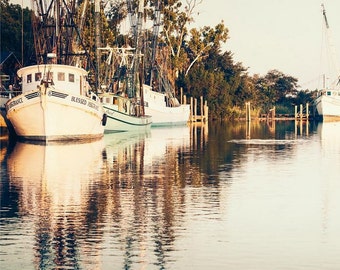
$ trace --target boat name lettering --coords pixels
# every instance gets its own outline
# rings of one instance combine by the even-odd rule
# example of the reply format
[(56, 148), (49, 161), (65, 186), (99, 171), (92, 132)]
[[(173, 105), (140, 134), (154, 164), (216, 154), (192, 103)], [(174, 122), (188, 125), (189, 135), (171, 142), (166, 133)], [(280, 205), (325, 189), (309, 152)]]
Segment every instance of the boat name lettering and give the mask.
[(92, 108), (93, 108), (98, 111), (99, 110), (99, 106), (92, 102), (88, 102), (88, 106)]
[(79, 103), (85, 105), (87, 104), (87, 101), (84, 99), (77, 97), (72, 96), (71, 99), (72, 103), (73, 102)]
[(23, 102), (22, 98), (18, 98), (20, 99), (14, 100), (7, 105), (7, 110), (8, 110), (13, 107), (21, 103), (23, 103)]

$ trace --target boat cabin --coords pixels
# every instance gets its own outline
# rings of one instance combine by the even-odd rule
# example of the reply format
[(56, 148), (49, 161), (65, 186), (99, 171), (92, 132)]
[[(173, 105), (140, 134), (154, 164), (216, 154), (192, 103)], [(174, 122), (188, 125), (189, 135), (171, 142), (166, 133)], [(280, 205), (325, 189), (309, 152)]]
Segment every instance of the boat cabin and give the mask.
[(322, 96), (323, 95), (328, 96), (332, 97), (331, 96), (335, 97), (333, 96), (340, 96), (340, 90), (328, 89), (326, 89), (318, 92), (318, 96)]
[(18, 71), (18, 75), (22, 80), (22, 92), (24, 93), (32, 91), (37, 89), (39, 85), (46, 84), (50, 87), (56, 89), (73, 93), (74, 94), (86, 95), (87, 91), (91, 89), (90, 88), (86, 78), (87, 73), (84, 69), (72, 66), (67, 65), (51, 64), (45, 65), (37, 65), (25, 67), (19, 70)]

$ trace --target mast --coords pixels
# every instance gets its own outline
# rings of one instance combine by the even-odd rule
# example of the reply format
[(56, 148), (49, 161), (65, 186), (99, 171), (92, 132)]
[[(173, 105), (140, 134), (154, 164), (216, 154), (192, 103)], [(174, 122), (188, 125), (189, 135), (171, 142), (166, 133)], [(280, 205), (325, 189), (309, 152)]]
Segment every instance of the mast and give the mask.
[(156, 1), (155, 8), (155, 16), (153, 26), (153, 31), (151, 49), (152, 49), (151, 54), (151, 59), (150, 74), (149, 85), (152, 86), (153, 79), (156, 68), (157, 70), (156, 61), (156, 53), (158, 41), (158, 37), (160, 25), (161, 10), (160, 9), (160, 1)]
[(328, 18), (327, 20), (326, 12), (324, 4), (322, 4), (322, 12), (324, 20), (324, 23), (326, 28), (327, 42), (331, 53), (330, 58), (331, 56), (331, 60), (336, 72), (336, 76), (338, 76), (336, 82), (333, 83), (336, 85), (340, 85), (340, 70), (337, 61), (337, 55), (335, 50), (335, 46), (333, 41), (331, 31), (329, 25)]
[(37, 64), (43, 64), (47, 62), (47, 55), (51, 53), (56, 55), (55, 62), (60, 64), (80, 66), (84, 68), (93, 67), (82, 39), (74, 17), (78, 9), (78, 1), (56, 0), (32, 0), (32, 10), (33, 8), (32, 20), (36, 57)]
[(135, 12), (133, 6), (131, 0), (127, 0), (127, 4), (129, 15), (131, 26), (133, 41), (133, 45), (135, 48), (133, 59), (132, 67), (128, 69), (129, 71), (128, 82), (127, 93), (130, 98), (135, 97), (139, 98), (143, 92), (140, 91), (142, 84), (140, 77), (138, 73), (143, 72), (141, 71), (142, 55), (142, 39), (141, 41), (142, 33), (142, 26), (144, 10), (144, 0), (139, 0)]
[[(95, 0), (95, 45), (96, 63), (96, 70), (99, 71), (99, 48), (101, 47), (100, 32), (100, 0)], [(98, 89), (99, 85), (99, 72), (96, 72), (96, 89)]]

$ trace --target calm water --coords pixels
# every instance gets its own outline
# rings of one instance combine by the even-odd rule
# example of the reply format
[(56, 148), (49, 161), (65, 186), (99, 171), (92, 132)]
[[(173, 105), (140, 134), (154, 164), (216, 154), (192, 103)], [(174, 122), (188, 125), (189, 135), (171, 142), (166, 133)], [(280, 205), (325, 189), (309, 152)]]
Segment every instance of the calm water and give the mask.
[(295, 126), (294, 122), (284, 122), (271, 125), (264, 123), (253, 123), (248, 127), (243, 123), (210, 124), (208, 128), (189, 128), (151, 129), (148, 134), (126, 133), (105, 135), (103, 140), (86, 144), (50, 145), (46, 146), (22, 143), (10, 144), (5, 139), (1, 140), (0, 268), (4, 270), (11, 269), (239, 269), (285, 269), (340, 269), (340, 178), (340, 123), (308, 124)]

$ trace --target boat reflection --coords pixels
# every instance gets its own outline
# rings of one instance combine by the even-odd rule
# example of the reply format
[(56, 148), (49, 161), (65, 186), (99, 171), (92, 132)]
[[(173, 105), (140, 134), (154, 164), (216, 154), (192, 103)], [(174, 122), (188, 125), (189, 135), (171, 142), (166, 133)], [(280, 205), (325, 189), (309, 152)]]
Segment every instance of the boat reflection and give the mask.
[[(328, 159), (334, 161), (334, 163), (336, 159), (337, 164), (340, 164), (340, 154), (339, 156), (340, 150), (340, 123), (339, 121), (337, 122), (325, 122), (319, 123), (317, 132), (320, 134), (320, 139), (321, 137), (320, 144), (321, 142), (323, 152), (319, 154), (326, 156), (327, 156)], [(338, 177), (339, 172), (339, 168), (337, 167), (332, 167), (330, 173), (331, 177), (329, 178), (337, 179)], [(324, 166), (321, 163), (320, 166)]]
[[(15, 192), (17, 196), (17, 204), (12, 213), (6, 213), (9, 222), (3, 228), (7, 231), (15, 230), (17, 226), (13, 226), (17, 217), (23, 218), (20, 228), (31, 232), (34, 239), (34, 254), (35, 268), (44, 269), (65, 266), (74, 269), (79, 269), (78, 258), (85, 247), (78, 242), (78, 236), (85, 235), (91, 225), (96, 223), (93, 217), (86, 215), (95, 203), (91, 201), (92, 195), (95, 191), (97, 183), (100, 179), (100, 173), (102, 165), (102, 151), (104, 146), (103, 140), (81, 144), (64, 144), (44, 145), (23, 143), (17, 142), (7, 161), (10, 194)], [(33, 223), (25, 224), (25, 218), (32, 217)], [(28, 250), (25, 256), (29, 256), (31, 250)]]

